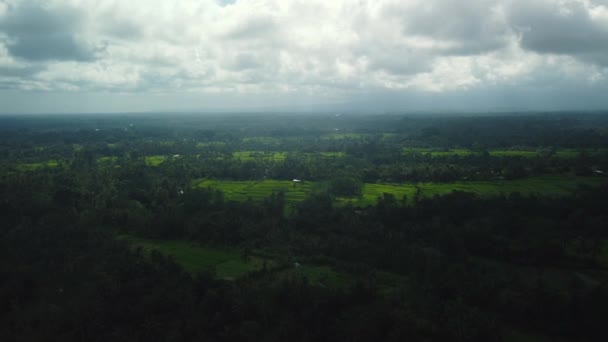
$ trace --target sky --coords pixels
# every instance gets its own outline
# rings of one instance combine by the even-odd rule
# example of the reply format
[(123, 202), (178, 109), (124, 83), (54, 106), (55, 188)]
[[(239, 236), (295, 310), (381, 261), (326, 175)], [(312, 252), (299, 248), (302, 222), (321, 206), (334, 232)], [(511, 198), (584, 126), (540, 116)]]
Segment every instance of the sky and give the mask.
[(0, 0), (0, 113), (61, 113), (165, 111), (356, 111), (383, 112), (448, 111), (576, 110), (608, 110), (608, 0), (246, 0)]

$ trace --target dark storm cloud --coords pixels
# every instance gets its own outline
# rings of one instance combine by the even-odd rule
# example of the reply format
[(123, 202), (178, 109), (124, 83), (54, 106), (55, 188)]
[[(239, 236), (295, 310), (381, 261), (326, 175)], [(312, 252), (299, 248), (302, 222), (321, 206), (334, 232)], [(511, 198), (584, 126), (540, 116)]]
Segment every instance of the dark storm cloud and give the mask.
[(509, 20), (521, 37), (521, 45), (524, 49), (543, 54), (556, 54), (571, 55), (587, 61), (608, 65), (608, 59), (605, 55), (608, 51), (608, 28), (592, 18), (589, 9), (583, 3), (577, 2), (560, 3), (553, 1), (543, 1), (539, 2), (516, 2), (509, 9)]
[(32, 61), (61, 60), (88, 61), (95, 59), (95, 51), (89, 46), (78, 38), (77, 33), (82, 28), (81, 14), (78, 10), (67, 7), (55, 8), (46, 7), (41, 3), (27, 4), (27, 3), (8, 8), (8, 12), (0, 23), (0, 29), (8, 38), (6, 45), (9, 52), (13, 56)]

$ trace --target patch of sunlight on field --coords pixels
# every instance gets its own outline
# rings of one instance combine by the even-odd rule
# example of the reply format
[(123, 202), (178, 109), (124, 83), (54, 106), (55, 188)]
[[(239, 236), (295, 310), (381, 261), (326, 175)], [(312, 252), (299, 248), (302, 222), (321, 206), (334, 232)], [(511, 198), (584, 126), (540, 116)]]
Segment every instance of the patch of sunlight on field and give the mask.
[(250, 198), (255, 201), (260, 201), (269, 198), (273, 192), (277, 193), (281, 191), (285, 191), (285, 198), (287, 203), (299, 202), (305, 199), (313, 190), (316, 184), (313, 182), (307, 182), (295, 183), (291, 181), (275, 180), (249, 181), (232, 181), (210, 180), (201, 180), (194, 183), (197, 187), (204, 188), (209, 188), (221, 190), (227, 200), (245, 201)]
[(145, 164), (149, 166), (157, 166), (161, 164), (166, 160), (166, 156), (157, 155), (155, 156), (146, 156), (145, 159)]
[(268, 267), (274, 262), (262, 258), (249, 256), (246, 260), (238, 249), (228, 248), (217, 248), (201, 246), (192, 242), (181, 240), (158, 240), (137, 238), (132, 236), (124, 235), (119, 237), (134, 245), (142, 248), (147, 252), (155, 250), (165, 255), (169, 255), (189, 273), (195, 274), (201, 271), (210, 271), (214, 270), (219, 278), (228, 279), (235, 279), (251, 272), (257, 271), (263, 269), (265, 262)]

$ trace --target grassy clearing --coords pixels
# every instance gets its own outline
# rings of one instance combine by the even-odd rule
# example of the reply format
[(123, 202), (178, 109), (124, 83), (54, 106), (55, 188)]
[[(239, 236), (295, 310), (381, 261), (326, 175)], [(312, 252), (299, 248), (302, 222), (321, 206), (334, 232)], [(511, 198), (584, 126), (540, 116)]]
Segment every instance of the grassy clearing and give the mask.
[(166, 156), (158, 155), (154, 156), (146, 156), (145, 159), (145, 164), (149, 166), (157, 166), (161, 164), (166, 160)]
[(245, 201), (250, 198), (255, 201), (267, 199), (274, 192), (284, 191), (287, 203), (299, 202), (305, 199), (313, 190), (316, 184), (312, 182), (304, 182), (295, 184), (291, 181), (274, 180), (252, 181), (230, 181), (208, 180), (200, 180), (195, 183), (195, 187), (206, 188), (211, 188), (220, 190), (224, 193), (226, 200)]
[(53, 168), (59, 166), (59, 162), (55, 160), (49, 160), (51, 161), (36, 163), (31, 163), (19, 164), (15, 165), (15, 167), (18, 171), (22, 172), (33, 171), (44, 168)]
[(245, 260), (238, 249), (204, 247), (188, 241), (178, 240), (157, 240), (137, 238), (132, 236), (123, 235), (118, 238), (128, 241), (135, 246), (143, 248), (147, 252), (155, 250), (163, 254), (172, 256), (176, 262), (182, 266), (189, 273), (195, 274), (201, 271), (215, 271), (217, 276), (224, 279), (235, 279), (251, 272), (261, 270), (264, 266), (265, 262), (267, 266), (271, 266), (272, 261), (257, 257), (248, 256)]

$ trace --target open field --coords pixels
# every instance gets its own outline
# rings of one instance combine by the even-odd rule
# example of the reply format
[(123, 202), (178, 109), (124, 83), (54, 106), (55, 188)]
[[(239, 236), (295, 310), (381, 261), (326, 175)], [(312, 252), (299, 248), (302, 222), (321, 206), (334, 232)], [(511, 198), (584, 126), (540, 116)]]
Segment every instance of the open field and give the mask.
[(238, 249), (204, 247), (188, 241), (178, 240), (157, 240), (137, 238), (136, 237), (123, 235), (118, 238), (128, 241), (135, 246), (141, 247), (148, 252), (156, 250), (163, 254), (172, 256), (178, 264), (179, 264), (187, 271), (194, 274), (204, 270), (210, 271), (214, 270), (219, 278), (228, 279), (234, 279), (254, 271), (261, 270), (266, 262), (267, 266), (271, 267), (272, 261), (249, 255), (245, 261)]

